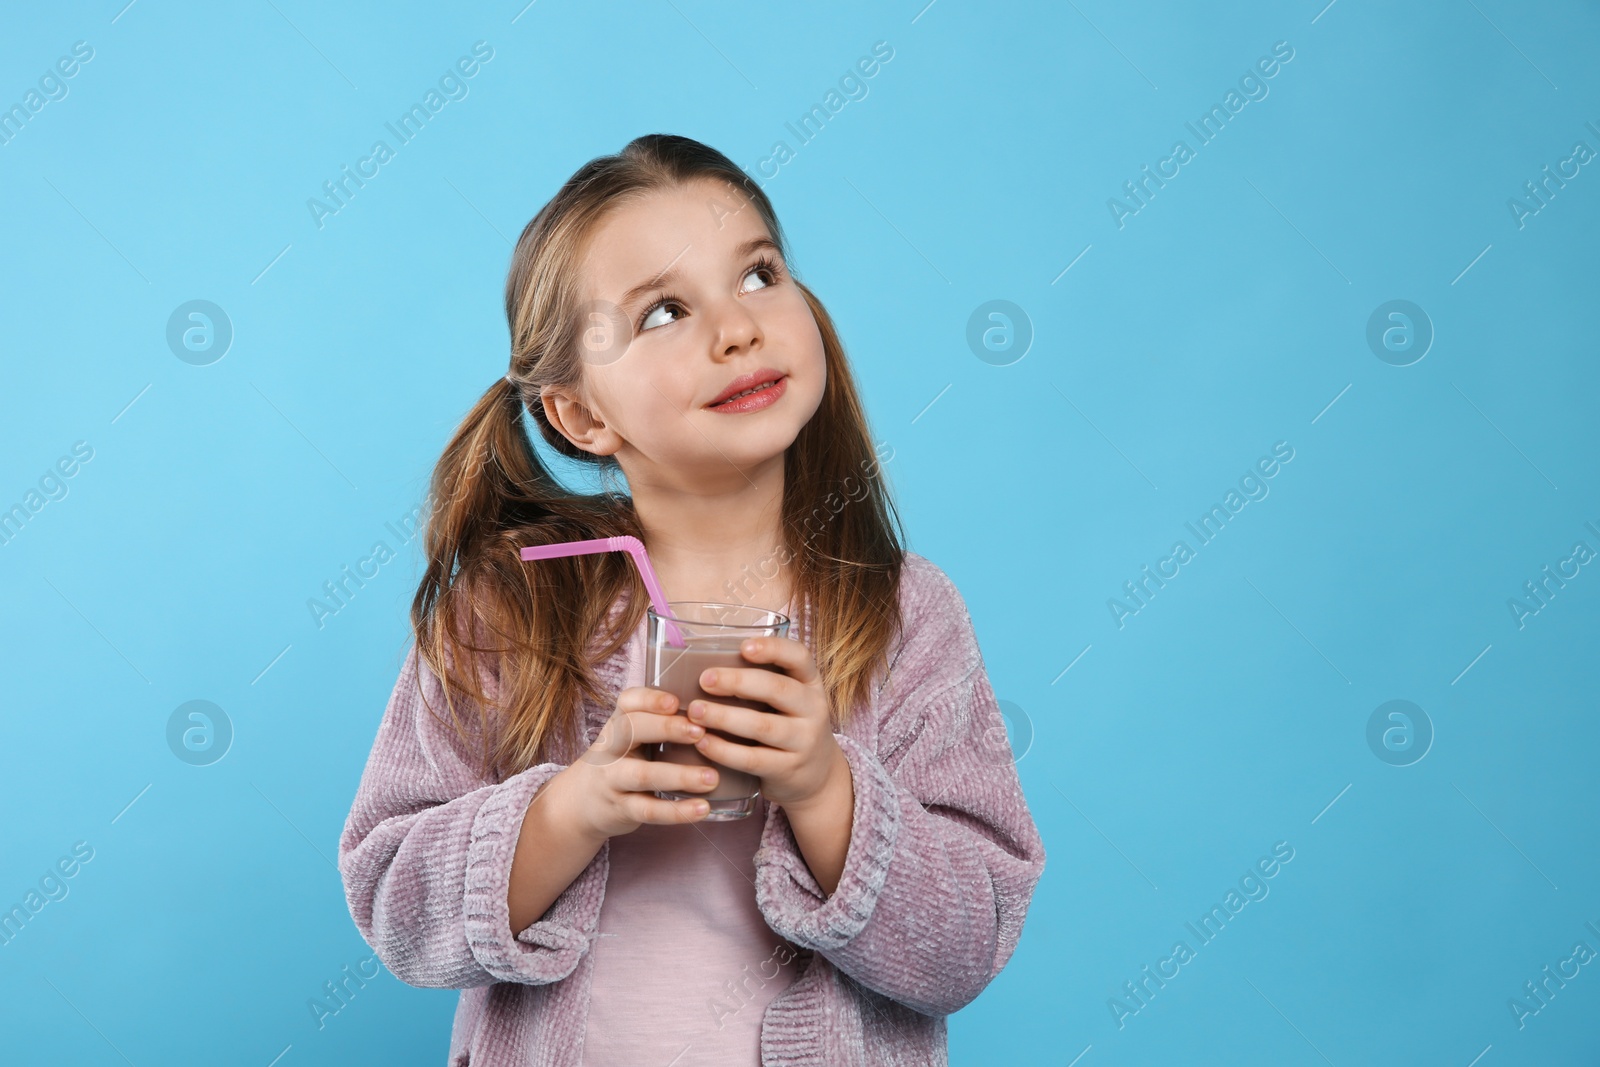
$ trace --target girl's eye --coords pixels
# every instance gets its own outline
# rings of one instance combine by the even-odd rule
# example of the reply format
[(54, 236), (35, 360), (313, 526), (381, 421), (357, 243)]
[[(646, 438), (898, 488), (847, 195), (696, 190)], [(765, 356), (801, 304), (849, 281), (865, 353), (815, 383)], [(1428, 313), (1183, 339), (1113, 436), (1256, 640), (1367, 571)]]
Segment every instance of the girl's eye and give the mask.
[(640, 331), (646, 330), (658, 325), (663, 325), (677, 319), (667, 319), (656, 321), (658, 313), (665, 314), (669, 308), (681, 308), (676, 299), (669, 296), (660, 299), (650, 306), (642, 315), (639, 326)]
[[(775, 264), (769, 259), (763, 258), (754, 265), (746, 275), (747, 280), (751, 275), (766, 275), (767, 279), (763, 281), (762, 288), (775, 284), (777, 279), (777, 272)], [(743, 289), (742, 291), (755, 291), (748, 289)]]

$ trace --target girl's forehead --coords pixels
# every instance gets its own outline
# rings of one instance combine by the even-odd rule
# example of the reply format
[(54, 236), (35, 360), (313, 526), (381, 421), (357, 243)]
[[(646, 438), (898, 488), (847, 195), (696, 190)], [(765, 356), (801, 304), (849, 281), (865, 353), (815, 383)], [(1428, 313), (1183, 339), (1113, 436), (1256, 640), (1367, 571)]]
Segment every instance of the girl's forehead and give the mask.
[(682, 273), (705, 267), (719, 267), (752, 238), (768, 235), (764, 222), (748, 198), (723, 183), (704, 179), (689, 184), (653, 191), (616, 206), (599, 221), (588, 239), (581, 268), (595, 296), (618, 300), (628, 290), (669, 270)]

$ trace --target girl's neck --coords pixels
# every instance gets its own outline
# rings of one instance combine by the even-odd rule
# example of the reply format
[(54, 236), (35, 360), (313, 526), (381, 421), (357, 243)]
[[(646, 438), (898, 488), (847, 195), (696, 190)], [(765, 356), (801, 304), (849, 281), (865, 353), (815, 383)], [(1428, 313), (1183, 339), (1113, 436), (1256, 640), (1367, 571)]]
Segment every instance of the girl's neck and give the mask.
[(670, 565), (655, 567), (668, 601), (681, 600), (741, 604), (782, 612), (793, 594), (792, 565), (781, 566), (782, 553), (769, 552), (731, 570), (728, 561), (722, 561), (719, 567), (680, 570)]
[(650, 478), (631, 479), (633, 506), (645, 536), (646, 547), (668, 599), (743, 604), (782, 612), (793, 591), (793, 564), (789, 559), (782, 524), (784, 474), (781, 455), (760, 468), (742, 473), (723, 487), (691, 495), (676, 488), (666, 489)]

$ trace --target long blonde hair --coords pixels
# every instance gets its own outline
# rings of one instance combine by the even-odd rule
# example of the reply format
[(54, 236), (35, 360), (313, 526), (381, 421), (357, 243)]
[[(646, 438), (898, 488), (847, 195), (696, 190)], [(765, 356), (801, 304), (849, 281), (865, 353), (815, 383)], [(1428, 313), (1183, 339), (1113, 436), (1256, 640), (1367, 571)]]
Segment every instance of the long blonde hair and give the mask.
[[(618, 650), (642, 620), (649, 599), (632, 563), (622, 552), (523, 563), (519, 547), (625, 534), (645, 539), (631, 498), (622, 492), (574, 493), (562, 485), (540, 460), (521, 418), (527, 410), (547, 444), (561, 455), (596, 469), (604, 486), (621, 471), (615, 459), (580, 450), (548, 423), (539, 397), (546, 386), (578, 387), (583, 370), (578, 270), (585, 242), (609, 209), (626, 200), (705, 179), (727, 183), (747, 197), (787, 261), (787, 246), (773, 207), (761, 188), (722, 153), (686, 137), (651, 133), (581, 167), (523, 229), (512, 255), (505, 296), (511, 343), (510, 374), (494, 382), (458, 425), (433, 472), (424, 547), (428, 565), (412, 604), (411, 618), (419, 653), (442, 680), (457, 732), (470, 725), (482, 742), (484, 771), (506, 776), (551, 758), (555, 741), (581, 745), (581, 699), (603, 704), (617, 695), (601, 692), (591, 668)], [(795, 603), (809, 605), (807, 632), (839, 726), (865, 703), (901, 624), (898, 593), (904, 550), (900, 520), (886, 487), (846, 356), (829, 316), (813, 292), (795, 279), (818, 324), (826, 359), (826, 387), (818, 409), (786, 452), (782, 516), (784, 559), (792, 559)], [(451, 693), (471, 698), (480, 710), (479, 722), (462, 724)], [(626, 593), (626, 606), (609, 632), (601, 633), (614, 602)]]

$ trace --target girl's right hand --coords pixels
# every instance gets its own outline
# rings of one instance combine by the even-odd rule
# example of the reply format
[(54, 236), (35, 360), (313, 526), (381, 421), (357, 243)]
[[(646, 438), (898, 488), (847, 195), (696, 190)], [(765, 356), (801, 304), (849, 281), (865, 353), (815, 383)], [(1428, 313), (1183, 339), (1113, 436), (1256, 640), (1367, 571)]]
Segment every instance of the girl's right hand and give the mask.
[(582, 756), (556, 776), (567, 779), (563, 794), (571, 818), (589, 835), (601, 839), (632, 832), (644, 824), (678, 824), (698, 821), (710, 810), (702, 800), (665, 800), (653, 795), (655, 791), (709, 792), (717, 782), (715, 769), (649, 760), (641, 746), (664, 742), (692, 744), (705, 734), (704, 728), (678, 713), (677, 697), (661, 690), (642, 686), (625, 689), (619, 695), (616, 710)]

